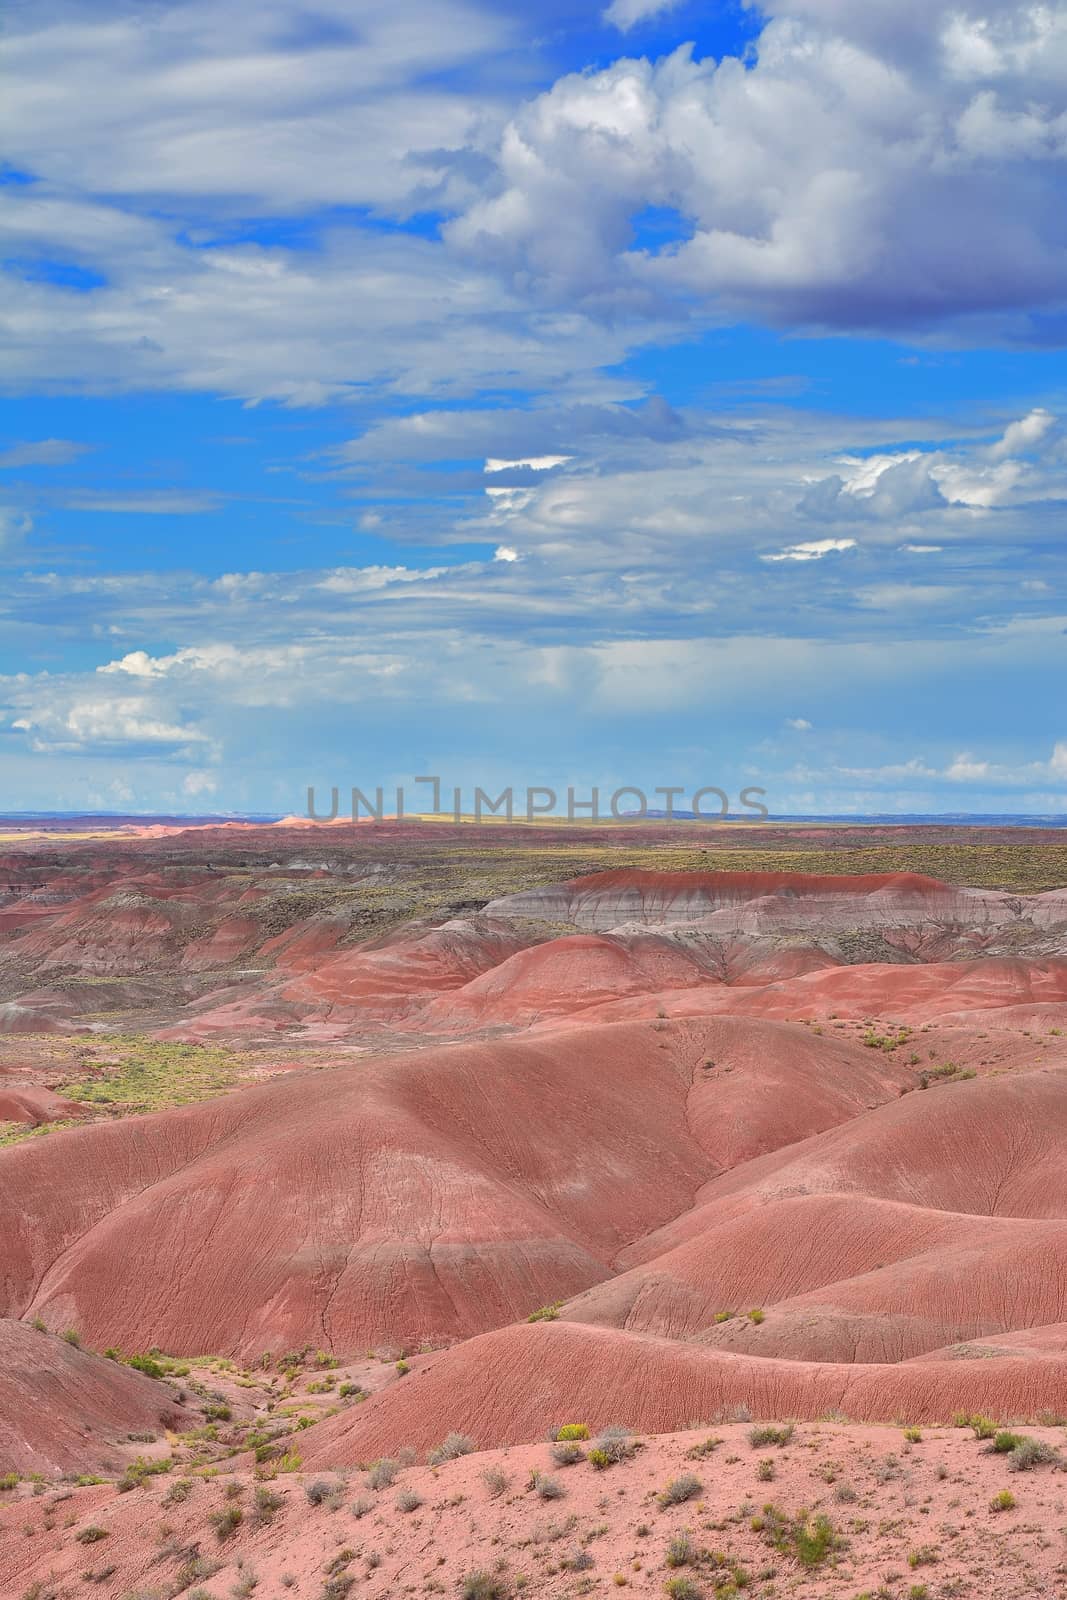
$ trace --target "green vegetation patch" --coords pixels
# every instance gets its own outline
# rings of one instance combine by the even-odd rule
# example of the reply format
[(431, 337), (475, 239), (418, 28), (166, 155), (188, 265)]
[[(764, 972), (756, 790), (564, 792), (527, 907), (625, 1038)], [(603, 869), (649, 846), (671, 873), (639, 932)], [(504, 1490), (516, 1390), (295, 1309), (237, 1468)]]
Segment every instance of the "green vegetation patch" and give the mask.
[(67, 1098), (91, 1105), (118, 1108), (130, 1113), (156, 1110), (193, 1103), (227, 1091), (241, 1083), (244, 1069), (240, 1056), (223, 1046), (156, 1040), (141, 1036), (113, 1036), (107, 1042), (108, 1059), (97, 1062), (94, 1075), (62, 1084), (58, 1092)]

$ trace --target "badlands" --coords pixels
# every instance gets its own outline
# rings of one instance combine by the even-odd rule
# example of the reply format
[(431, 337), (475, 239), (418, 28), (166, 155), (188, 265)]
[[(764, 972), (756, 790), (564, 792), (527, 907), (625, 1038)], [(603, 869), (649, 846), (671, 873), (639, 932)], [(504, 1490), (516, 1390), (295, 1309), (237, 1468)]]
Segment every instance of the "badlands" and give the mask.
[(321, 828), (281, 824), (4, 836), (0, 858), (0, 1587), (1, 1600), (454, 1596), (467, 1600), (603, 1594), (616, 1587), (683, 1600), (735, 1595), (1067, 1597), (1067, 847), (1053, 829), (692, 824), (534, 827), (409, 822)]

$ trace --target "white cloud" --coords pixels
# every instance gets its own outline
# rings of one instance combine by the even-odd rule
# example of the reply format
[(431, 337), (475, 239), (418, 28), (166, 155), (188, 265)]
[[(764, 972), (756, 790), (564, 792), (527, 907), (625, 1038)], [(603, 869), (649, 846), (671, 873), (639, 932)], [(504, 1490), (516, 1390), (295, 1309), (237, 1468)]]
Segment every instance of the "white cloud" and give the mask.
[(1056, 422), (1054, 415), (1044, 408), (1035, 408), (1025, 417), (1010, 424), (999, 441), (992, 447), (990, 454), (995, 458), (1010, 456), (1031, 449), (1041, 442)]
[(194, 770), (186, 774), (182, 782), (182, 793), (190, 797), (215, 794), (218, 789), (218, 778), (209, 772), (201, 770)]
[(28, 441), (17, 443), (0, 452), (0, 468), (7, 469), (44, 466), (59, 466), (69, 464), (91, 448), (86, 444), (60, 439), (47, 439), (38, 441)]
[[(905, 7), (910, 21), (891, 25), (888, 8), (826, 2), (783, 6), (763, 27), (756, 62), (694, 60), (687, 46), (658, 62), (622, 58), (599, 72), (568, 75), (512, 117), (496, 151), (500, 188), (475, 199), (448, 231), (452, 242), (478, 259), (493, 259), (551, 302), (599, 306), (610, 313), (663, 304), (680, 294), (715, 316), (750, 316), (788, 324), (950, 336), (1047, 338), (1031, 311), (1058, 311), (1066, 300), (1057, 161), (1067, 147), (1062, 76), (1054, 66), (1067, 29), (1060, 8), (989, 2), (969, 9), (974, 33), (993, 45), (994, 84), (980, 82), (993, 68), (963, 64), (956, 6)], [(979, 91), (991, 93), (1006, 118), (1026, 111), (1038, 135), (1023, 146), (1008, 137), (977, 150), (966, 138), (968, 114)], [(677, 235), (655, 252), (632, 248), (630, 218), (650, 205), (678, 215)], [(1048, 81), (1045, 99), (1037, 98), (1033, 73), (1043, 69)]]
[(931, 544), (906, 544), (900, 547), (904, 553), (913, 554), (928, 554), (939, 553), (943, 550), (943, 546)]
[(180, 748), (209, 742), (207, 735), (190, 725), (183, 725), (160, 717), (151, 701), (142, 696), (91, 697), (62, 685), (43, 680), (35, 696), (33, 708), (11, 721), (11, 728), (32, 735), (31, 746), (36, 751), (60, 751), (73, 752), (130, 746), (171, 747)]
[(221, 496), (208, 492), (192, 492), (176, 490), (121, 492), (79, 490), (66, 495), (63, 502), (68, 509), (108, 514), (157, 515), (198, 515), (216, 510), (222, 502)]
[(972, 783), (989, 778), (991, 771), (990, 763), (986, 761), (976, 761), (968, 752), (957, 756), (946, 769), (945, 776), (952, 782)]
[(813, 725), (809, 720), (801, 717), (787, 718), (785, 725), (794, 731), (803, 732), (812, 731)]
[(566, 455), (545, 455), (547, 456), (525, 457), (509, 460), (494, 458), (486, 458), (484, 469), (486, 473), (495, 473), (511, 469), (526, 468), (539, 472), (548, 470), (564, 464), (573, 459)]
[(652, 19), (677, 6), (681, 0), (611, 0), (611, 4), (602, 13), (603, 19), (625, 33), (639, 23)]
[(497, 562), (512, 563), (519, 561), (519, 556), (516, 550), (508, 546), (500, 545), (495, 550), (493, 559)]
[(799, 543), (775, 553), (761, 555), (760, 559), (767, 562), (793, 561), (804, 562), (820, 559), (828, 554), (845, 551), (856, 547), (856, 541), (852, 539), (828, 539)]
[(258, 209), (291, 211), (318, 205), (411, 207), (461, 198), (470, 191), (461, 153), (473, 143), (481, 120), (493, 114), (494, 97), (446, 86), (447, 75), (475, 66), (518, 36), (514, 20), (463, 0), (409, 0), (395, 8), (365, 0), (269, 0), (251, 10), (238, 0), (165, 0), (148, 16), (124, 0), (87, 9), (53, 1), (11, 14), (0, 45), (0, 68), (7, 88), (0, 111), (0, 134), (8, 161), (46, 179), (96, 194), (237, 201), (242, 215)]

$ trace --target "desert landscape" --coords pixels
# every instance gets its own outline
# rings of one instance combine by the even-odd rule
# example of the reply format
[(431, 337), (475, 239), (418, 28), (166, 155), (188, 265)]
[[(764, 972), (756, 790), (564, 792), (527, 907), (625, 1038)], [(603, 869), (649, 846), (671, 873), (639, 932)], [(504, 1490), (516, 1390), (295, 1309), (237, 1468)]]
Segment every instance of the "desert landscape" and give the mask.
[(681, 1600), (732, 1595), (1024, 1596), (1067, 1592), (1067, 846), (1040, 828), (774, 825), (477, 826), (436, 822), (311, 827), (296, 822), (7, 831), (0, 869), (0, 1593), (18, 1600), (455, 1595), (471, 1600), (601, 1593), (618, 1586)]

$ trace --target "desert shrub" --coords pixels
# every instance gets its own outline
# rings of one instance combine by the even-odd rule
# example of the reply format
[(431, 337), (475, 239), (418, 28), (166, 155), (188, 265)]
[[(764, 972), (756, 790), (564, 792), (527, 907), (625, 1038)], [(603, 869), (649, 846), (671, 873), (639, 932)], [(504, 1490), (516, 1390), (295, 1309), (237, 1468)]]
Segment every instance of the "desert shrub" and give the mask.
[(1010, 1490), (1004, 1489), (993, 1496), (990, 1502), (990, 1509), (994, 1512), (1001, 1512), (1013, 1509), (1016, 1504), (1015, 1497)]
[(540, 1498), (547, 1500), (555, 1500), (564, 1497), (565, 1490), (558, 1480), (535, 1471), (531, 1475), (530, 1486)]
[(697, 1560), (697, 1551), (686, 1532), (682, 1532), (673, 1536), (668, 1543), (665, 1555), (665, 1562), (668, 1567), (675, 1568), (691, 1564)]
[(782, 1425), (766, 1423), (754, 1426), (750, 1431), (748, 1436), (750, 1445), (754, 1448), (760, 1448), (772, 1445), (783, 1447), (789, 1444), (795, 1431), (794, 1425), (790, 1423)]
[(353, 1502), (349, 1508), (353, 1517), (359, 1520), (370, 1513), (374, 1509), (373, 1501), (364, 1497)]
[(355, 1585), (356, 1579), (353, 1574), (338, 1572), (327, 1578), (320, 1593), (319, 1600), (345, 1600)]
[(395, 1363), (395, 1370), (400, 1377), (405, 1376), (410, 1370), (410, 1364), (402, 1358)]
[(91, 1524), (79, 1529), (75, 1536), (77, 1542), (88, 1545), (105, 1539), (110, 1531), (100, 1526)]
[(367, 1485), (370, 1489), (375, 1490), (391, 1487), (397, 1476), (399, 1469), (399, 1464), (391, 1458), (383, 1458), (372, 1465), (367, 1475)]
[(274, 1516), (284, 1503), (284, 1497), (264, 1485), (258, 1485), (255, 1491), (254, 1500), (254, 1519), (258, 1525), (268, 1524), (273, 1521)]
[(397, 1507), (401, 1512), (410, 1513), (417, 1509), (424, 1503), (421, 1495), (413, 1489), (407, 1488), (401, 1490), (397, 1496), (396, 1503)]
[(590, 1431), (586, 1423), (569, 1423), (562, 1426), (557, 1430), (555, 1436), (556, 1440), (561, 1442), (572, 1441), (587, 1441), (590, 1436)]
[(909, 1426), (904, 1429), (903, 1436), (906, 1442), (913, 1444), (921, 1442), (923, 1436), (920, 1428), (916, 1426)]
[(679, 1574), (667, 1580), (664, 1586), (665, 1591), (671, 1600), (702, 1600), (703, 1592), (697, 1583), (690, 1577), (684, 1574)]
[(972, 1429), (977, 1439), (984, 1440), (994, 1438), (999, 1428), (994, 1420), (983, 1415), (979, 1414), (971, 1416), (968, 1420), (968, 1424)]
[(1014, 1451), (1023, 1441), (1023, 1436), (1007, 1430), (1000, 1430), (994, 1436), (991, 1448), (995, 1453), (1006, 1454)]
[(243, 1513), (241, 1507), (235, 1502), (231, 1502), (216, 1512), (211, 1513), (208, 1520), (221, 1543), (233, 1535), (243, 1520)]
[[(182, 1593), (194, 1583), (202, 1579), (209, 1579), (220, 1570), (221, 1563), (205, 1557), (194, 1551), (180, 1565), (175, 1576), (173, 1587), (176, 1593)], [(206, 1590), (198, 1590), (199, 1594), (207, 1594)]]
[(365, 1392), (358, 1383), (352, 1382), (342, 1382), (338, 1389), (338, 1396), (343, 1399), (355, 1397), (360, 1398), (365, 1398)]
[(713, 1322), (716, 1324), (722, 1324), (732, 1319), (734, 1312), (726, 1310), (714, 1313)]
[(81, 1342), (79, 1333), (73, 1328), (66, 1329), (62, 1336), (65, 1342), (76, 1348), (80, 1348)]
[(526, 1319), (528, 1323), (557, 1320), (563, 1303), (561, 1300), (542, 1307), (530, 1314)]
[(700, 1479), (693, 1474), (683, 1474), (667, 1484), (658, 1497), (659, 1504), (665, 1508), (694, 1499), (702, 1492), (703, 1486)]
[[(319, 1479), (305, 1486), (305, 1494), (308, 1501), (311, 1505), (316, 1506), (329, 1503), (343, 1491), (343, 1485), (337, 1482)], [(381, 1487), (386, 1485), (375, 1484), (371, 1487)], [(394, 1481), (390, 1477), (389, 1482)]]
[(595, 1564), (592, 1554), (587, 1550), (578, 1549), (572, 1556), (563, 1559), (560, 1564), (565, 1569), (574, 1572), (590, 1570)]
[[(126, 1358), (126, 1365), (152, 1378), (159, 1379), (164, 1376), (164, 1368), (152, 1355), (142, 1354), (133, 1354)], [(117, 1352), (107, 1351), (106, 1355), (113, 1359), (120, 1359)]]
[(1058, 1451), (1052, 1446), (1039, 1440), (1024, 1436), (1011, 1452), (1008, 1459), (1009, 1471), (1028, 1471), (1039, 1465), (1055, 1463), (1060, 1459)]
[(939, 1561), (938, 1552), (932, 1547), (927, 1545), (918, 1548), (910, 1552), (908, 1556), (908, 1564), (913, 1570), (925, 1565), (933, 1565)]
[(557, 1466), (568, 1466), (580, 1462), (584, 1457), (581, 1446), (575, 1441), (563, 1441), (552, 1444), (550, 1453), (553, 1461)]
[(177, 1479), (169, 1485), (162, 1499), (162, 1504), (168, 1506), (184, 1502), (192, 1492), (194, 1486), (192, 1481), (188, 1479)]
[[(594, 1449), (590, 1451), (588, 1459), (596, 1466), (601, 1467), (617, 1464), (631, 1457), (635, 1453), (636, 1445), (630, 1430), (620, 1425), (611, 1425), (600, 1432), (596, 1439)], [(603, 1461), (594, 1461), (594, 1455), (605, 1457)]]
[(511, 1481), (509, 1476), (500, 1467), (487, 1467), (482, 1474), (482, 1480), (489, 1494), (495, 1498), (505, 1493), (510, 1486)]
[(834, 1552), (842, 1547), (843, 1542), (836, 1533), (829, 1518), (823, 1514), (814, 1515), (802, 1510), (791, 1516), (769, 1503), (763, 1508), (763, 1513), (752, 1520), (752, 1529), (763, 1534), (769, 1544), (781, 1552), (793, 1555), (802, 1566), (811, 1567), (819, 1566)]
[(428, 1453), (427, 1459), (432, 1466), (458, 1458), (473, 1452), (475, 1448), (474, 1441), (464, 1434), (457, 1432), (450, 1432), (442, 1442)]
[(462, 1581), (462, 1600), (507, 1600), (509, 1589), (505, 1578), (500, 1574), (487, 1572), (483, 1570), (476, 1570), (467, 1574)]
[(718, 1437), (710, 1436), (686, 1450), (686, 1457), (693, 1460), (706, 1458), (718, 1448), (722, 1442)]
[(757, 1465), (757, 1479), (762, 1482), (772, 1481), (775, 1476), (775, 1466), (773, 1460), (768, 1457), (760, 1460)]
[(19, 1474), (13, 1470), (0, 1477), (0, 1491), (7, 1492), (15, 1489), (20, 1481)]

